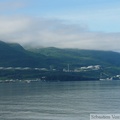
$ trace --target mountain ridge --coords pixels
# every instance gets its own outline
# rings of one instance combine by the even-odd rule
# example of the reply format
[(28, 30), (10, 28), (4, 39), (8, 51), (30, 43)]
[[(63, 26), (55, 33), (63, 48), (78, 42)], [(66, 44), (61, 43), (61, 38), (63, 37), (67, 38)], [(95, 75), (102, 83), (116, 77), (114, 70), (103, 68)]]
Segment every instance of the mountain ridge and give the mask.
[(120, 53), (115, 52), (111, 51), (92, 50), (73, 49), (63, 49), (52, 47), (32, 49), (27, 49), (27, 50), (19, 44), (17, 43), (6, 43), (2, 41), (0, 41), (0, 66), (17, 66), (22, 67), (20, 66), (33, 67), (47, 67), (47, 69), (50, 65), (54, 65), (53, 66), (61, 69), (65, 67), (68, 63), (69, 64), (73, 67), (77, 67), (90, 65), (94, 65), (99, 64), (103, 66), (111, 66), (120, 67), (120, 63), (119, 61), (120, 57)]
[(57, 81), (55, 80), (66, 81), (71, 81), (76, 80), (74, 81), (85, 80), (99, 80), (100, 74), (102, 72), (116, 79), (117, 78), (113, 76), (120, 76), (120, 61), (119, 63), (120, 57), (120, 53), (115, 52), (111, 51), (88, 50), (72, 49), (62, 49), (53, 47), (32, 49), (27, 49), (16, 43), (6, 43), (2, 41), (0, 41), (0, 79), (6, 80), (7, 79), (35, 79)]

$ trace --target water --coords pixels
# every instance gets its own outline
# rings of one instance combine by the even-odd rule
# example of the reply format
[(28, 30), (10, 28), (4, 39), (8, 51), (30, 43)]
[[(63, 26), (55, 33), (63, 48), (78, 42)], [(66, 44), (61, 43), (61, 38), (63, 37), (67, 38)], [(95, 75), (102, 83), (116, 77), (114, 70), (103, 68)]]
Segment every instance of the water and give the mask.
[(26, 83), (1, 83), (0, 86), (0, 120), (89, 120), (90, 113), (91, 114), (119, 114), (120, 112), (120, 81), (90, 81), (88, 82), (83, 81), (79, 82), (50, 82)]

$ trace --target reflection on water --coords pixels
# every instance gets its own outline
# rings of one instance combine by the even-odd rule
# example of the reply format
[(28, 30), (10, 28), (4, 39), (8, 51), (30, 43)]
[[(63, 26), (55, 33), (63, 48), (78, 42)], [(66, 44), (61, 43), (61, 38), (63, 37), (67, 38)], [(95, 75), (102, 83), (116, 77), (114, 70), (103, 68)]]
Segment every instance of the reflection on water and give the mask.
[(0, 86), (0, 120), (89, 120), (89, 115), (94, 113), (107, 114), (112, 114), (114, 113), (119, 114), (120, 112), (120, 81), (93, 81), (85, 82), (87, 81), (83, 81), (79, 82), (44, 82), (28, 83), (30, 84), (24, 83), (1, 83)]

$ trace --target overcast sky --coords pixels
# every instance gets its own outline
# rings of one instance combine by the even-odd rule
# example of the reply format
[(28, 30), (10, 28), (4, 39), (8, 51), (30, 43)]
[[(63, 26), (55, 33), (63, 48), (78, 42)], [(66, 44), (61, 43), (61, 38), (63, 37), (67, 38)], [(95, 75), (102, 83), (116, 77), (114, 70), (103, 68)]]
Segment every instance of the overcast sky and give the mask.
[(52, 46), (62, 48), (74, 48), (87, 49), (110, 50), (114, 50), (119, 51), (120, 49), (120, 0), (0, 0), (0, 40), (7, 42), (16, 42), (22, 45), (28, 45), (37, 47), (40, 46), (48, 47)]

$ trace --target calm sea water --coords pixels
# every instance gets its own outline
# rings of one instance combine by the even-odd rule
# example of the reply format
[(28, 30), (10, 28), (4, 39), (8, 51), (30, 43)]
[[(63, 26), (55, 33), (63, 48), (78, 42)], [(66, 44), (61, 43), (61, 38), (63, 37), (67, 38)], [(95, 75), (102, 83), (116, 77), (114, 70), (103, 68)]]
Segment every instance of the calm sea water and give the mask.
[(24, 83), (1, 83), (0, 86), (0, 120), (89, 120), (90, 113), (91, 114), (120, 114), (120, 81), (91, 81), (87, 82), (83, 81), (81, 82), (48, 82), (28, 83), (30, 84)]

